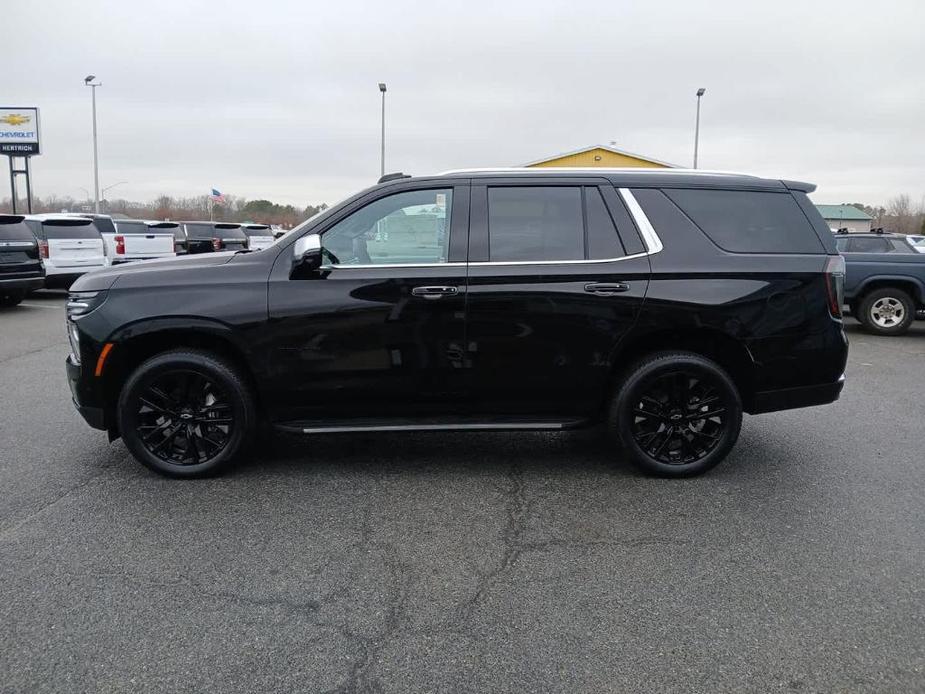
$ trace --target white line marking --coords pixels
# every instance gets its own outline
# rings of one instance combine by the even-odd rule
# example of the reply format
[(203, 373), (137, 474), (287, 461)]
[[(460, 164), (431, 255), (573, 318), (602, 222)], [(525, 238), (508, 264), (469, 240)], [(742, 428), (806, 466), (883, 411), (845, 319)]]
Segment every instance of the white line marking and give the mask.
[(25, 303), (23, 302), (18, 305), (29, 308), (38, 308), (51, 309), (56, 310), (63, 311), (63, 307), (59, 305), (54, 306), (50, 305), (37, 304)]

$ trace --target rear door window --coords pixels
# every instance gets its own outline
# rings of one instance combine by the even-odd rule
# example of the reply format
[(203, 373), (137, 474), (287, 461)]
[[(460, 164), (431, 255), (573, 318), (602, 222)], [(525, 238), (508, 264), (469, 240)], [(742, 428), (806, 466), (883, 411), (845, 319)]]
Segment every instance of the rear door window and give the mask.
[(532, 187), (492, 187), (488, 189), (488, 213), (489, 259), (494, 262), (561, 261), (585, 259), (584, 227), (581, 188), (577, 186), (536, 186)]
[[(598, 186), (533, 186), (513, 187), (489, 186), (488, 191), (488, 224), (489, 258), (491, 262), (546, 262), (588, 260), (609, 260), (623, 257), (627, 253), (617, 229), (617, 224)], [(635, 229), (627, 228), (626, 232), (636, 235)]]
[(693, 221), (714, 244), (724, 250), (735, 253), (818, 253), (824, 250), (810, 223), (790, 193), (689, 189), (663, 189), (664, 194)]

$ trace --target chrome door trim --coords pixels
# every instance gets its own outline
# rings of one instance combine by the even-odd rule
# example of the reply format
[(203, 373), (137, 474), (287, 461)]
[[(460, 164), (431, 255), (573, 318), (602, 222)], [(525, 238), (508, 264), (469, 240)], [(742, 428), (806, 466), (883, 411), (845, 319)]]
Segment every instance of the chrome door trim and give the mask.
[(663, 250), (663, 245), (654, 228), (633, 194), (629, 188), (617, 188), (637, 226), (648, 250), (648, 254), (654, 254)]

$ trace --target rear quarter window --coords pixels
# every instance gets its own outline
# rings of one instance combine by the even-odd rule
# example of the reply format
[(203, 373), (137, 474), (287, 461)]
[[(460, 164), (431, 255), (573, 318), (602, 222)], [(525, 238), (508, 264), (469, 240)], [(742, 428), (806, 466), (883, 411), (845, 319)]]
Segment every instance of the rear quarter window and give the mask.
[(699, 227), (712, 242), (725, 251), (736, 253), (821, 253), (824, 249), (812, 226), (790, 193), (688, 189), (664, 189), (664, 194)]

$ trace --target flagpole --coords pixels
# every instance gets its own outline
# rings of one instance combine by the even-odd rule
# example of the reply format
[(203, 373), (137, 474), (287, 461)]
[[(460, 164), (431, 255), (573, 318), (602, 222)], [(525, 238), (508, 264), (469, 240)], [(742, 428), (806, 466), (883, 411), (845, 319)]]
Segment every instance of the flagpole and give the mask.
[(210, 222), (214, 221), (213, 220), (214, 201), (210, 195), (209, 200), (209, 204)]

